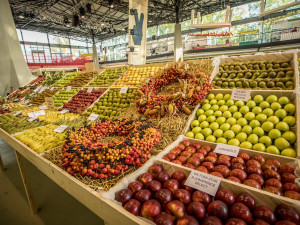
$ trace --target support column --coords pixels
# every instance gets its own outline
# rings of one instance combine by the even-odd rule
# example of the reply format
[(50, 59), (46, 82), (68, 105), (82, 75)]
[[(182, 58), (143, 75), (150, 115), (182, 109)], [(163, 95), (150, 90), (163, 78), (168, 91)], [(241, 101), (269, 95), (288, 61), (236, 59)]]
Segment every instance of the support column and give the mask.
[(31, 73), (26, 62), (25, 61), (22, 52), (19, 40), (17, 34), (16, 29), (8, 0), (2, 0), (0, 3), (0, 50), (1, 48), (0, 55), (0, 95), (5, 96), (8, 91), (9, 91), (9, 87), (14, 87), (15, 89), (29, 82), (34, 78)]
[[(129, 49), (128, 56), (128, 62), (129, 64), (138, 65), (145, 64), (146, 62), (146, 44), (147, 36), (146, 38), (147, 26), (147, 18), (148, 0), (129, 0), (129, 31), (128, 42), (129, 40), (128, 48), (133, 47), (133, 51), (132, 53)], [(131, 34), (130, 31), (134, 31)]]
[(182, 41), (181, 28), (181, 24), (175, 24), (174, 35), (174, 59), (177, 63), (180, 57), (182, 62), (183, 60), (183, 50)]
[(96, 70), (99, 69), (99, 63), (97, 51), (97, 48), (95, 44), (94, 43), (92, 47), (93, 49), (93, 60), (95, 67)]

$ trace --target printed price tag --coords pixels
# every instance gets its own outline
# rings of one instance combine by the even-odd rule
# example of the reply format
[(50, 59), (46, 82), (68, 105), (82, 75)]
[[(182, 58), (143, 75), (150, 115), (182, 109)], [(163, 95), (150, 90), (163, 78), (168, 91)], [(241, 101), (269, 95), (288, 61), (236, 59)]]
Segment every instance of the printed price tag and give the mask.
[(120, 94), (127, 93), (128, 89), (130, 88), (128, 87), (121, 87), (120, 92)]
[(41, 106), (38, 108), (45, 110), (47, 109), (47, 106), (45, 105)]
[(93, 87), (89, 87), (87, 91), (87, 93), (91, 93), (93, 91)]
[(14, 112), (13, 116), (16, 116), (21, 114), (22, 112), (23, 111), (19, 111), (15, 113)]
[(59, 112), (62, 114), (64, 114), (70, 111), (68, 110), (63, 110)]
[(45, 103), (47, 107), (47, 109), (51, 110), (55, 110), (55, 108), (54, 101), (52, 97), (45, 97)]
[(30, 104), (26, 106), (28, 106), (29, 107), (34, 105), (32, 104)]
[(43, 86), (40, 86), (35, 89), (34, 88), (34, 92), (38, 92), (42, 87)]
[(221, 180), (221, 178), (212, 175), (197, 171), (193, 170), (190, 174), (186, 181), (185, 180), (185, 185), (186, 185), (204, 192), (210, 195), (215, 196), (216, 193), (219, 187)]
[(71, 91), (72, 87), (73, 86), (67, 86), (66, 91)]
[(39, 91), (38, 93), (42, 93), (43, 91), (47, 89), (47, 87), (42, 87)]
[(214, 151), (215, 153), (227, 155), (234, 157), (238, 157), (237, 156), (239, 153), (240, 147), (236, 146), (230, 145), (219, 143), (218, 143)]
[(96, 119), (100, 116), (98, 115), (93, 113), (92, 112), (88, 118), (88, 120), (93, 121), (98, 120)]
[(249, 100), (251, 91), (250, 90), (238, 89), (233, 89), (231, 95), (231, 99), (234, 100), (248, 101)]
[(38, 115), (46, 115), (45, 111), (43, 110), (39, 110), (41, 111), (36, 111), (35, 114)]
[(67, 128), (69, 127), (66, 125), (60, 125), (59, 127), (52, 131), (59, 133), (61, 133)]
[(31, 113), (27, 113), (27, 116), (32, 117), (30, 118), (35, 117), (36, 117), (34, 113), (35, 112), (29, 112)]
[(38, 117), (32, 117), (27, 121), (30, 122), (31, 122), (38, 119)]
[(55, 87), (51, 87), (50, 91), (53, 91)]

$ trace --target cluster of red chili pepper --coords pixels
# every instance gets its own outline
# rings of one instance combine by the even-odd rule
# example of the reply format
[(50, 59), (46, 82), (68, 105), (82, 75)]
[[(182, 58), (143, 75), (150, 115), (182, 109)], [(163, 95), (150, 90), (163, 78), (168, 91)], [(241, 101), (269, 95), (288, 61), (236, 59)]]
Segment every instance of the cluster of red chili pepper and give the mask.
[[(66, 141), (63, 147), (63, 152), (62, 163), (64, 168), (72, 175), (79, 173), (84, 176), (85, 175), (100, 179), (107, 179), (110, 177), (120, 174), (126, 171), (130, 165), (137, 166), (142, 166), (144, 162), (150, 158), (150, 150), (159, 142), (161, 135), (157, 129), (150, 126), (148, 122), (144, 120), (139, 120), (135, 121), (131, 120), (104, 120), (75, 130), (69, 133)], [(119, 140), (105, 144), (101, 142), (101, 138), (114, 135), (121, 136)]]

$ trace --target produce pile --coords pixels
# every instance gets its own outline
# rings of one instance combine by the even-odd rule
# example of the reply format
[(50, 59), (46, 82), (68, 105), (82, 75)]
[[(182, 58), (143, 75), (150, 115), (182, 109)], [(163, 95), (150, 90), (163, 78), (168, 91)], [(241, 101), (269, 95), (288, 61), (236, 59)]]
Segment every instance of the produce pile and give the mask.
[(47, 89), (43, 91), (43, 92), (39, 94), (35, 97), (30, 100), (28, 104), (31, 104), (37, 106), (42, 105), (45, 101), (45, 97), (52, 97), (59, 89), (56, 88), (52, 90), (51, 89)]
[(19, 93), (20, 91), (21, 93), (21, 89), (20, 88), (11, 93), (7, 96), (9, 99), (13, 97)]
[(56, 111), (49, 111), (47, 110), (45, 115), (42, 115), (38, 116), (38, 117), (40, 121), (44, 121), (46, 122), (55, 124), (60, 125), (66, 121), (70, 121), (75, 119), (79, 117), (79, 115), (78, 114), (68, 113), (61, 114), (60, 112)]
[(7, 108), (4, 108), (0, 107), (0, 115), (5, 114), (13, 112)]
[(213, 152), (214, 149), (208, 145), (202, 145), (199, 143), (191, 143), (187, 140), (183, 141), (163, 157), (163, 159), (201, 172), (206, 173), (250, 186), (255, 188), (264, 190), (280, 196), (283, 195), (286, 197), (291, 198), (296, 200), (300, 200), (300, 188), (295, 183), (296, 176), (294, 175), (295, 167), (289, 164), (281, 164), (277, 159), (271, 158), (266, 159), (262, 156), (258, 155), (251, 157), (246, 153), (241, 153), (236, 157), (231, 157), (227, 155), (223, 155)]
[(265, 99), (260, 95), (256, 95), (245, 103), (244, 101), (240, 101), (232, 100), (230, 94), (220, 94), (209, 94), (203, 103), (201, 108), (197, 112), (197, 119), (191, 122), (191, 130), (186, 135), (187, 137), (214, 142), (238, 146), (249, 149), (292, 157), (296, 158), (296, 153), (294, 144), (296, 141), (296, 135), (293, 130), (295, 125), (295, 112), (296, 108), (294, 104), (290, 102), (290, 98), (283, 96), (278, 98), (276, 95), (270, 95)]
[(277, 61), (268, 62), (262, 61), (257, 61), (253, 62), (229, 63), (224, 64), (219, 67), (219, 72), (213, 80), (214, 88), (240, 88), (263, 89), (290, 90), (294, 89), (294, 81), (293, 77), (294, 75), (293, 68), (290, 67), (289, 62)]
[(275, 205), (274, 212), (269, 206), (258, 204), (256, 196), (242, 191), (244, 190), (234, 191), (220, 187), (217, 191), (215, 197), (213, 197), (204, 192), (192, 188), (184, 184), (187, 177), (185, 173), (178, 170), (170, 174), (159, 164), (155, 164), (149, 167), (148, 172), (141, 174), (136, 181), (131, 182), (128, 187), (115, 193), (115, 200), (121, 203), (126, 210), (136, 216), (141, 216), (153, 222), (158, 225), (171, 225), (175, 224), (180, 225), (234, 225), (259, 224), (266, 225), (270, 224), (283, 225), (296, 225), (300, 223), (300, 215), (294, 207), (285, 204)]
[(98, 73), (96, 72), (82, 72), (80, 73), (73, 79), (68, 83), (64, 85), (66, 86), (79, 87), (82, 87), (89, 83)]
[(128, 68), (117, 68), (115, 69), (107, 69), (102, 73), (100, 74), (93, 80), (87, 85), (90, 87), (108, 87), (112, 85), (127, 69)]
[(22, 115), (26, 116), (28, 113), (35, 112), (41, 110), (39, 107), (28, 107), (30, 108), (27, 107), (26, 109), (22, 110)]
[(74, 73), (70, 73), (66, 75), (52, 86), (57, 87), (62, 87), (69, 86), (68, 83), (69, 85), (70, 81), (74, 79), (79, 73), (80, 72), (72, 72)]
[(68, 110), (72, 113), (83, 113), (86, 109), (89, 106), (101, 96), (104, 92), (103, 90), (94, 90), (90, 93), (89, 93), (85, 90), (81, 90), (75, 95), (74, 95), (70, 101), (64, 103), (62, 108), (58, 109), (61, 111), (62, 110)]
[(46, 76), (44, 81), (42, 83), (43, 86), (50, 86), (55, 83), (59, 80), (64, 76), (65, 76), (65, 73), (62, 71), (58, 72), (56, 72), (52, 75), (48, 72), (46, 72)]
[(8, 104), (3, 104), (2, 107), (4, 108), (8, 108), (13, 111), (19, 111), (27, 108), (26, 105), (24, 105), (20, 103), (6, 103)]
[(9, 97), (9, 101), (12, 102), (18, 101), (22, 99), (34, 91), (34, 88), (30, 87), (22, 89), (18, 89), (21, 91), (17, 92), (16, 93), (16, 94), (11, 97)]
[(69, 91), (68, 91), (64, 89), (61, 90), (57, 93), (54, 94), (53, 97), (52, 96), (54, 102), (55, 108), (59, 108), (73, 96), (81, 89), (72, 89)]
[(100, 115), (100, 119), (113, 119), (119, 116), (121, 112), (125, 110), (129, 107), (131, 103), (135, 101), (137, 94), (137, 93), (136, 89), (131, 89), (126, 93), (124, 93), (120, 94), (120, 89), (110, 89), (105, 95), (100, 98), (98, 102), (95, 103), (93, 107), (88, 109), (87, 114), (88, 116), (89, 114), (94, 113)]
[[(96, 179), (105, 179), (112, 178), (128, 170), (128, 166), (134, 166), (141, 167), (150, 157), (150, 152), (152, 148), (160, 140), (160, 133), (147, 122), (142, 120), (138, 121), (128, 120), (104, 120), (101, 122), (97, 122), (87, 126), (74, 130), (68, 134), (63, 149), (62, 166), (72, 175), (79, 173), (83, 176), (91, 176)], [(114, 136), (114, 135), (120, 137), (118, 140), (107, 143), (102, 142), (103, 137)]]
[(30, 82), (27, 86), (31, 86), (38, 85), (47, 78), (44, 77), (46, 76), (38, 76), (38, 77)]

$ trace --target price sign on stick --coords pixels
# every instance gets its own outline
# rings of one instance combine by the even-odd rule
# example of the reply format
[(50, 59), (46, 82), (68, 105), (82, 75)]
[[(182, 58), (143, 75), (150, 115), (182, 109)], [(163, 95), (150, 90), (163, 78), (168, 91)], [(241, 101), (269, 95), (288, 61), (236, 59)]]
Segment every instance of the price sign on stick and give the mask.
[(89, 87), (87, 91), (87, 93), (91, 93), (93, 89), (93, 87)]
[(47, 106), (45, 105), (38, 107), (43, 110), (46, 110), (47, 108)]
[(59, 112), (62, 114), (64, 114), (70, 111), (68, 110), (63, 110)]
[(219, 187), (221, 180), (221, 178), (208, 174), (194, 170), (193, 169), (185, 182), (185, 186), (186, 185), (204, 192), (210, 195), (215, 196), (216, 193)]
[(31, 122), (38, 119), (38, 117), (32, 117), (27, 121)]
[(231, 99), (234, 100), (248, 101), (249, 100), (251, 91), (250, 90), (240, 89), (233, 89), (231, 95)]
[(34, 112), (29, 112), (31, 113), (27, 113), (27, 116), (32, 117), (30, 118), (34, 117), (35, 117), (35, 116)]
[(55, 110), (55, 108), (54, 101), (52, 97), (45, 97), (45, 99), (46, 107), (50, 110)]
[(71, 91), (72, 86), (67, 86), (66, 91)]
[(236, 146), (230, 145), (219, 143), (218, 143), (214, 151), (215, 153), (228, 155), (233, 157), (237, 157), (237, 156), (239, 153), (240, 147)]
[(66, 125), (60, 125), (59, 127), (52, 131), (59, 133), (61, 133), (66, 129), (69, 127)]
[(128, 87), (121, 87), (120, 92), (120, 94), (127, 93), (128, 89), (130, 88)]
[(92, 112), (88, 118), (88, 120), (93, 121), (97, 120), (99, 116), (99, 115), (93, 113)]
[(21, 114), (22, 112), (23, 111), (19, 111), (15, 113), (14, 112), (13, 116), (16, 116)]

